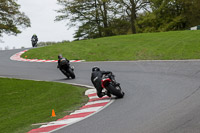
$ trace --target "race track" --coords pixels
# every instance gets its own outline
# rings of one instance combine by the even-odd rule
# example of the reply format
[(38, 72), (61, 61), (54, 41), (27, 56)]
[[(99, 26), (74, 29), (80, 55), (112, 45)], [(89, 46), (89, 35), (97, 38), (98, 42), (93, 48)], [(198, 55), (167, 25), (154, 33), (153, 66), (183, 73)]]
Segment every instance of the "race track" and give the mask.
[(111, 105), (94, 115), (84, 120), (56, 131), (53, 133), (200, 133), (200, 61), (141, 61), (119, 62), (92, 62), (70, 63), (75, 66), (76, 80), (67, 80), (63, 74), (56, 68), (57, 64), (55, 63), (39, 63), (27, 62), (11, 61), (9, 57), (18, 52), (22, 51), (22, 49), (20, 50), (0, 51), (0, 76), (37, 80), (52, 81), (83, 84), (88, 85), (92, 85), (90, 80), (91, 68), (94, 66), (98, 66), (104, 70), (111, 70), (116, 76), (116, 80), (121, 83), (122, 88), (126, 94), (124, 98), (115, 100)]

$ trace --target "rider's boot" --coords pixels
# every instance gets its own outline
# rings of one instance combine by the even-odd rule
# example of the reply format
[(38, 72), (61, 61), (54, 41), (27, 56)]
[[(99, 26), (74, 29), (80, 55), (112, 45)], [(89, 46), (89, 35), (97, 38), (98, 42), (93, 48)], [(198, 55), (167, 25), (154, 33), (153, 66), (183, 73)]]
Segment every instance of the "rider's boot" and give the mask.
[(108, 97), (112, 97), (111, 96), (110, 92), (106, 91), (105, 90), (105, 95), (107, 95)]

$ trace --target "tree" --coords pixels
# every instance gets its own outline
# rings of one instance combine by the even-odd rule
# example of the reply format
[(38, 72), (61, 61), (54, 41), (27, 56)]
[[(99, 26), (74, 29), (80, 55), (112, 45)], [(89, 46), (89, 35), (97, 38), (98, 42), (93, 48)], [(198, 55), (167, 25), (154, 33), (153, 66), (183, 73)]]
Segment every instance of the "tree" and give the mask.
[(112, 35), (112, 34), (109, 29), (109, 17), (108, 13), (110, 8), (109, 7), (110, 0), (76, 0), (70, 1), (62, 0), (58, 0), (58, 4), (62, 6), (62, 9), (58, 10), (57, 12), (62, 14), (56, 17), (56, 21), (69, 20), (70, 20), (70, 24), (69, 22), (68, 25), (69, 27), (77, 25), (78, 29), (76, 33), (75, 32), (75, 37), (79, 39), (80, 38), (92, 38), (97, 37), (108, 36)]
[(146, 11), (147, 9), (149, 4), (149, 0), (72, 0), (58, 0), (58, 5), (59, 3), (62, 7), (61, 9), (57, 11), (60, 15), (56, 16), (56, 21), (69, 20), (71, 21), (68, 24), (69, 27), (77, 25), (78, 29), (76, 32), (74, 37), (78, 39), (77, 40), (81, 39), (96, 38), (100, 37), (116, 35), (127, 34), (130, 29), (131, 29), (131, 33), (136, 33), (136, 22), (138, 14), (145, 9)]
[[(100, 37), (109, 36), (115, 35), (119, 33), (123, 34), (128, 32), (126, 31), (128, 26), (123, 26), (122, 27), (121, 21), (124, 25), (127, 22), (124, 15), (121, 10), (122, 9), (119, 4), (111, 0), (72, 0), (74, 1), (66, 0), (58, 0), (58, 5), (59, 3), (62, 7), (61, 9), (57, 11), (60, 15), (56, 16), (56, 21), (69, 20), (71, 21), (68, 24), (69, 27), (77, 25), (78, 29), (76, 32), (74, 37), (78, 39), (76, 40), (83, 39), (96, 38)], [(124, 27), (126, 28), (126, 30), (122, 30), (119, 28), (123, 28)]]
[[(192, 27), (193, 26), (200, 25), (200, 1), (198, 0), (184, 0), (183, 2), (183, 6), (184, 8), (182, 14), (183, 15), (185, 16), (187, 22), (186, 24), (186, 28)], [(181, 0), (177, 0), (180, 2), (181, 2)]]
[(181, 30), (187, 29), (193, 26), (199, 25), (200, 23), (200, 7), (200, 1), (198, 0), (151, 0), (151, 6), (152, 12), (150, 13), (145, 13), (141, 15), (140, 15), (138, 23), (140, 31), (140, 32), (145, 31), (145, 32), (162, 31)]
[(20, 5), (18, 5), (15, 1), (17, 0), (1, 0), (0, 3), (0, 35), (1, 37), (3, 33), (9, 34), (16, 35), (22, 32), (20, 30), (19, 28), (23, 28), (30, 27), (30, 20), (24, 13), (19, 11)]
[(148, 10), (149, 0), (116, 0), (114, 1), (122, 6), (122, 8), (125, 7), (125, 11), (128, 17), (129, 17), (129, 21), (131, 26), (131, 30), (134, 35), (136, 32), (136, 24), (138, 12), (142, 10)]

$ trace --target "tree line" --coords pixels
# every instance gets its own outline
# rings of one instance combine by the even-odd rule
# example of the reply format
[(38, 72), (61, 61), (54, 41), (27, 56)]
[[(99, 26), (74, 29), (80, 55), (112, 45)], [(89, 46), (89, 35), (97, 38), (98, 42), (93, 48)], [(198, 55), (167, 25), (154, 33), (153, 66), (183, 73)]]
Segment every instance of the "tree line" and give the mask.
[(62, 6), (62, 8), (56, 11), (60, 14), (56, 17), (56, 21), (71, 20), (66, 24), (70, 27), (75, 26), (78, 28), (77, 29), (74, 36), (77, 40), (82, 39), (87, 39), (103, 37), (116, 35), (131, 34), (141, 33), (148, 32), (156, 32), (176, 30), (184, 30), (190, 27), (195, 26), (200, 24), (200, 0), (57, 0), (58, 4)]

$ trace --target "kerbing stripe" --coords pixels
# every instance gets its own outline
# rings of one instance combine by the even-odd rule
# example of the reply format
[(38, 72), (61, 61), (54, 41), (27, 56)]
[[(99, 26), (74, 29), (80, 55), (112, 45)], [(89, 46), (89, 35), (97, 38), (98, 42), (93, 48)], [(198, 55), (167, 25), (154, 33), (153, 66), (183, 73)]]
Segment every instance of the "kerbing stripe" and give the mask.
[(97, 91), (94, 89), (88, 89), (85, 93), (89, 98), (92, 101), (90, 101), (78, 110), (75, 111), (69, 115), (66, 116), (62, 118), (57, 120), (58, 121), (53, 121), (41, 126), (40, 128), (36, 129), (34, 129), (28, 132), (29, 133), (38, 133), (51, 132), (67, 126), (77, 122), (86, 118), (92, 115), (101, 110), (105, 107), (109, 105), (112, 101), (111, 98), (107, 97), (98, 98), (96, 93), (93, 93)]
[(59, 128), (66, 125), (67, 124), (64, 124), (60, 125), (56, 125), (45, 127), (40, 128), (36, 129), (33, 129), (27, 133), (42, 133), (43, 131), (43, 133), (51, 131), (57, 128)]
[[(27, 51), (29, 50), (25, 50), (23, 51), (22, 51), (18, 53), (17, 53), (10, 57), (11, 60), (20, 61), (36, 62), (56, 62), (59, 60), (49, 60), (35, 59), (25, 59), (20, 57), (21, 55)], [(81, 62), (86, 60), (70, 60), (70, 62)]]
[(84, 118), (73, 118), (64, 120), (57, 121), (53, 121), (49, 123), (46, 125), (40, 126), (42, 127), (46, 127), (56, 125), (60, 125), (65, 124), (66, 125), (77, 122), (83, 119)]
[(91, 111), (93, 112), (86, 112), (74, 114), (69, 115), (64, 117), (60, 119), (57, 120), (63, 120), (73, 118), (85, 117), (95, 112), (96, 111)]
[(99, 103), (110, 102), (110, 99), (105, 99), (103, 100), (95, 101), (89, 102), (85, 105), (89, 105)]
[(98, 98), (94, 98), (89, 100), (89, 102), (94, 101), (96, 101), (104, 99), (109, 99), (109, 97), (107, 95), (106, 97)]
[(97, 95), (96, 93), (91, 93), (93, 94), (89, 94), (88, 97), (98, 96)]
[(88, 105), (86, 105), (80, 108), (81, 109), (89, 108), (94, 107), (104, 106), (110, 102), (105, 102), (103, 103), (99, 103)]
[(77, 110), (73, 113), (71, 114), (74, 114), (86, 112), (90, 112), (99, 110), (99, 109), (103, 107), (101, 106), (97, 107), (94, 107), (88, 108)]

